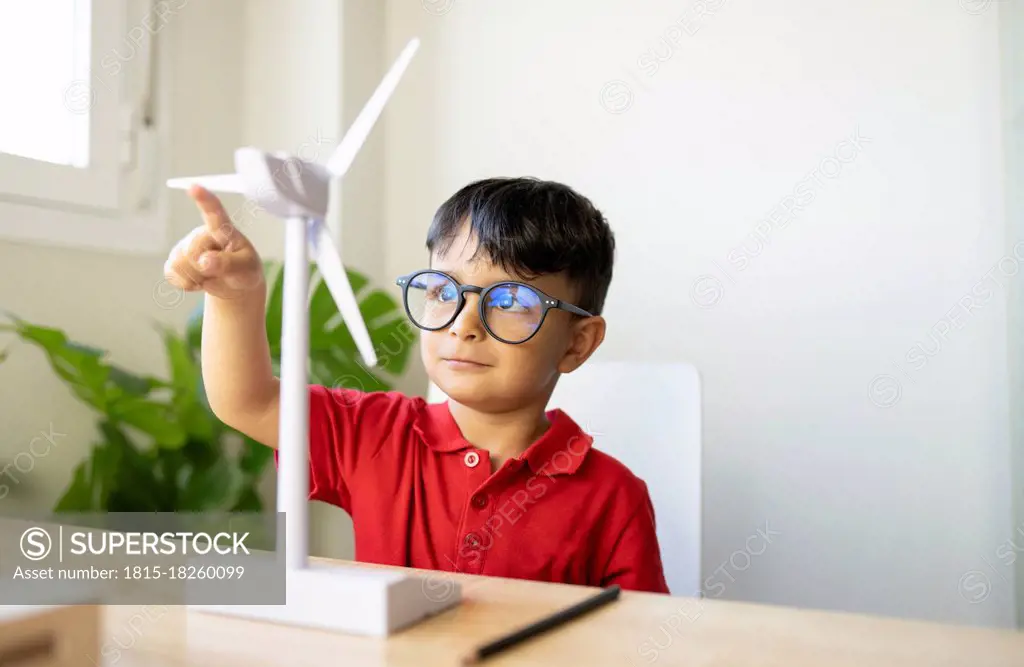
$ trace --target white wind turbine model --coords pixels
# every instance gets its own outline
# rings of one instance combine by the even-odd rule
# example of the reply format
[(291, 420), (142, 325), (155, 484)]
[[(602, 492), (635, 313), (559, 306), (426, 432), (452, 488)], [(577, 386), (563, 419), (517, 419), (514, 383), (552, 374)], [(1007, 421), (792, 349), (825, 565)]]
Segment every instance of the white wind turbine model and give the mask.
[(308, 560), (309, 427), (308, 384), (308, 262), (311, 254), (367, 365), (376, 366), (377, 360), (371, 340), (337, 250), (324, 223), (329, 203), (330, 180), (343, 178), (361, 148), (419, 46), (419, 39), (413, 39), (401, 53), (324, 166), (282, 153), (269, 154), (253, 147), (235, 150), (236, 174), (169, 179), (168, 187), (185, 189), (197, 184), (211, 191), (244, 194), (270, 213), (285, 220), (285, 233), (278, 485), (278, 512), (285, 512), (286, 605), (195, 605), (208, 611), (363, 634), (384, 635), (458, 603), (461, 591), (450, 581), (444, 596), (429, 594), (426, 580), (406, 573), (370, 570), (366, 568), (309, 565)]

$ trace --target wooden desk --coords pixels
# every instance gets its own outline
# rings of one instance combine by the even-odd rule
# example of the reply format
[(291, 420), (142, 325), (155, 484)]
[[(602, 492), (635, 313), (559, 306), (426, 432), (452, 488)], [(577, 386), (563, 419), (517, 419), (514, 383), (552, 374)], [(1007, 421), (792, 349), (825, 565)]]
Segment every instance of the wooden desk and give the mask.
[[(650, 664), (695, 667), (819, 667), (1024, 667), (1024, 633), (742, 603), (624, 592), (620, 600), (560, 629), (482, 663), (492, 667), (535, 666), (639, 667)], [(103, 644), (107, 662), (94, 657), (83, 664), (158, 667), (329, 667), (365, 666), (454, 667), (472, 647), (594, 593), (592, 588), (453, 574), (463, 585), (464, 600), (458, 608), (427, 620), (386, 640), (333, 634), (188, 612), (181, 608), (110, 607), (104, 610)]]

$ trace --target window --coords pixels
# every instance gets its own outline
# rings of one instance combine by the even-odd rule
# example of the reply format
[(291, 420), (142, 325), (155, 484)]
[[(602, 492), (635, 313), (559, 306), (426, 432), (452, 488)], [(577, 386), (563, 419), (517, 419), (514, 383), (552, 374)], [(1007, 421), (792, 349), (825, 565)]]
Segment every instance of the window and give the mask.
[(189, 0), (21, 0), (0, 2), (0, 90), (4, 91), (0, 112), (0, 236), (75, 243), (88, 238), (88, 245), (104, 246), (115, 230), (129, 229), (129, 238), (144, 233), (151, 239), (162, 214), (162, 177), (156, 160), (167, 152), (159, 150), (166, 130), (155, 123), (160, 107), (155, 98), (159, 47), (157, 37)]
[[(0, 59), (0, 81), (4, 82), (5, 96), (19, 103), (4, 105), (0, 110), (0, 152), (22, 157), (83, 168), (88, 166), (88, 137), (90, 113), (87, 102), (76, 95), (76, 87), (71, 82), (88, 80), (90, 59), (90, 18), (91, 2), (87, 0), (37, 0), (29, 3), (9, 4), (0, 10), (13, 15), (0, 22), (0, 48), (7, 52)], [(21, 54), (31, 54), (31, 66), (27, 66)], [(39, 35), (46, 35), (44, 46), (39, 43)], [(67, 86), (61, 99), (61, 81)]]

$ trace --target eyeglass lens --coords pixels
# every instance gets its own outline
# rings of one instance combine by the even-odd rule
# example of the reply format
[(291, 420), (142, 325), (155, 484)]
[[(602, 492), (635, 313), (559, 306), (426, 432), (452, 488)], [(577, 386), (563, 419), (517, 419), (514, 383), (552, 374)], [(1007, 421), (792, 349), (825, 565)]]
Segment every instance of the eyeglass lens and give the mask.
[[(494, 285), (485, 295), (483, 312), (486, 325), (497, 337), (510, 342), (519, 342), (531, 337), (540, 325), (543, 313), (541, 297), (537, 292), (523, 285), (511, 284)], [(450, 324), (458, 304), (458, 287), (452, 280), (440, 273), (427, 272), (419, 274), (413, 278), (406, 293), (407, 306), (414, 323), (426, 329), (438, 329)]]

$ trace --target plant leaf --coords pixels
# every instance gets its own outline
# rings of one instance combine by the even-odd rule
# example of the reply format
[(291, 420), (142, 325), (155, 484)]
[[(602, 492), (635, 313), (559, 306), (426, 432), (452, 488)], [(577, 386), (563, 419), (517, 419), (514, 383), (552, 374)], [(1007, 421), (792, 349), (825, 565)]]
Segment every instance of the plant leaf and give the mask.
[(136, 446), (118, 426), (109, 422), (101, 422), (100, 429), (110, 447), (119, 452), (119, 457), (110, 492), (105, 503), (100, 509), (110, 512), (140, 512), (173, 511), (173, 506), (167, 501), (173, 498), (173, 491), (158, 477), (159, 463), (158, 458), (163, 451), (170, 451), (171, 455), (175, 455), (177, 450), (167, 450), (155, 449), (140, 451)]
[(195, 396), (198, 392), (198, 387), (201, 382), (201, 370), (190, 350), (187, 341), (168, 328), (162, 326), (161, 331), (171, 373), (171, 383), (179, 395)]
[(125, 436), (108, 422), (101, 422), (99, 426), (105, 442), (94, 446), (90, 456), (76, 467), (73, 473), (72, 480), (55, 507), (55, 512), (86, 512), (107, 510), (111, 495), (116, 493), (119, 474), (123, 471), (121, 465), (126, 453), (134, 450)]
[(186, 431), (177, 421), (177, 413), (173, 408), (167, 405), (148, 400), (131, 397), (126, 397), (111, 406), (109, 413), (111, 418), (136, 428), (152, 437), (158, 446), (175, 448), (183, 445), (186, 440)]
[(371, 326), (370, 331), (378, 359), (377, 367), (394, 376), (401, 375), (405, 370), (413, 350), (416, 349), (419, 338), (418, 330), (404, 316)]
[[(339, 317), (340, 312), (326, 282), (321, 278), (316, 282), (310, 302), (309, 311), (311, 334), (336, 329), (330, 323)], [(354, 270), (346, 269), (346, 274), (354, 294), (358, 296), (369, 282), (367, 277)], [(367, 323), (375, 316), (372, 310), (366, 311), (363, 301), (359, 301), (360, 311)], [(347, 344), (354, 348), (354, 341), (349, 335)], [(311, 341), (311, 346), (316, 346), (315, 341)]]
[[(399, 375), (405, 368), (418, 336), (414, 328), (406, 319), (399, 303), (384, 291), (374, 290), (360, 299), (359, 307), (378, 358), (378, 366), (392, 375)], [(340, 318), (340, 314), (325, 282), (321, 280), (316, 286), (309, 307), (310, 319), (309, 324), (311, 352), (333, 350), (344, 353), (354, 365), (361, 356), (346, 323)], [(368, 283), (368, 279), (357, 272), (348, 269), (347, 274), (355, 292), (359, 293)]]
[(131, 373), (114, 365), (110, 365), (109, 368), (108, 380), (116, 387), (129, 394), (140, 396), (144, 396), (154, 389), (168, 387), (168, 383), (153, 377), (142, 376)]
[(367, 392), (386, 391), (391, 388), (386, 382), (353, 359), (348, 357), (341, 350), (319, 350), (311, 352), (310, 359), (310, 378), (312, 382), (329, 387), (342, 387)]
[(64, 333), (54, 328), (44, 327), (29, 324), (21, 320), (16, 320), (13, 332), (25, 342), (36, 345), (43, 350), (50, 365), (59, 377), (65, 381), (74, 394), (84, 402), (102, 412), (105, 408), (107, 401), (106, 385), (110, 367), (102, 362), (103, 352), (95, 348), (69, 342)]
[(169, 328), (164, 327), (161, 331), (165, 346), (171, 373), (171, 385), (175, 390), (172, 400), (178, 422), (183, 428), (187, 436), (203, 440), (211, 439), (215, 431), (215, 418), (209, 410), (203, 385), (201, 369), (186, 339), (179, 336)]
[(273, 459), (274, 450), (273, 449), (258, 442), (247, 436), (243, 435), (243, 448), (238, 459), (238, 465), (241, 472), (249, 478), (258, 479), (262, 474), (269, 461)]
[(92, 499), (93, 493), (89, 470), (92, 462), (90, 458), (79, 463), (75, 468), (72, 475), (72, 479), (62, 495), (58, 500), (54, 508), (54, 513), (77, 512), (87, 512), (99, 509), (93, 507)]
[(270, 264), (265, 264), (269, 287), (265, 321), (270, 349), (279, 351), (281, 334), (283, 310), (283, 277), (284, 271), (279, 268), (275, 270), (274, 266)]
[(217, 428), (217, 420), (211, 412), (196, 398), (178, 410), (180, 421), (188, 437), (204, 441), (210, 441), (214, 439)]
[(202, 325), (204, 317), (205, 300), (200, 300), (196, 307), (189, 316), (186, 325), (186, 332), (185, 337), (188, 346), (194, 356), (198, 353), (201, 347), (201, 339)]
[(178, 499), (178, 511), (203, 511), (216, 510), (234, 505), (242, 486), (242, 475), (238, 468), (228, 458), (220, 457), (210, 466), (193, 471), (185, 477), (184, 484)]
[(385, 315), (390, 315), (399, 312), (399, 305), (393, 297), (381, 290), (374, 290), (360, 299), (360, 310), (365, 320), (369, 323), (371, 323)]
[[(270, 279), (270, 284), (266, 315), (266, 322), (268, 341), (272, 356), (278, 356), (280, 352), (283, 318), (283, 297), (285, 274), (284, 266), (281, 266)], [(312, 285), (316, 272), (315, 264), (311, 263), (307, 268), (307, 289), (304, 293), (308, 300), (310, 296), (308, 286)]]
[(91, 470), (92, 496), (93, 509), (100, 510), (106, 507), (112, 493), (116, 488), (119, 468), (123, 455), (123, 450), (111, 442), (94, 449)]
[(58, 374), (73, 386), (77, 394), (95, 407), (102, 410), (106, 403), (106, 384), (109, 373), (109, 367), (102, 363), (103, 352), (97, 349), (68, 341), (60, 331), (30, 326), (23, 333), (39, 345), (47, 352), (51, 365)]
[(248, 512), (257, 513), (262, 511), (263, 507), (263, 502), (256, 490), (254, 483), (250, 483), (242, 489), (233, 507), (230, 508), (229, 512)]
[(351, 269), (346, 269), (347, 276), (354, 294), (358, 295), (369, 283), (369, 278), (363, 274)]

